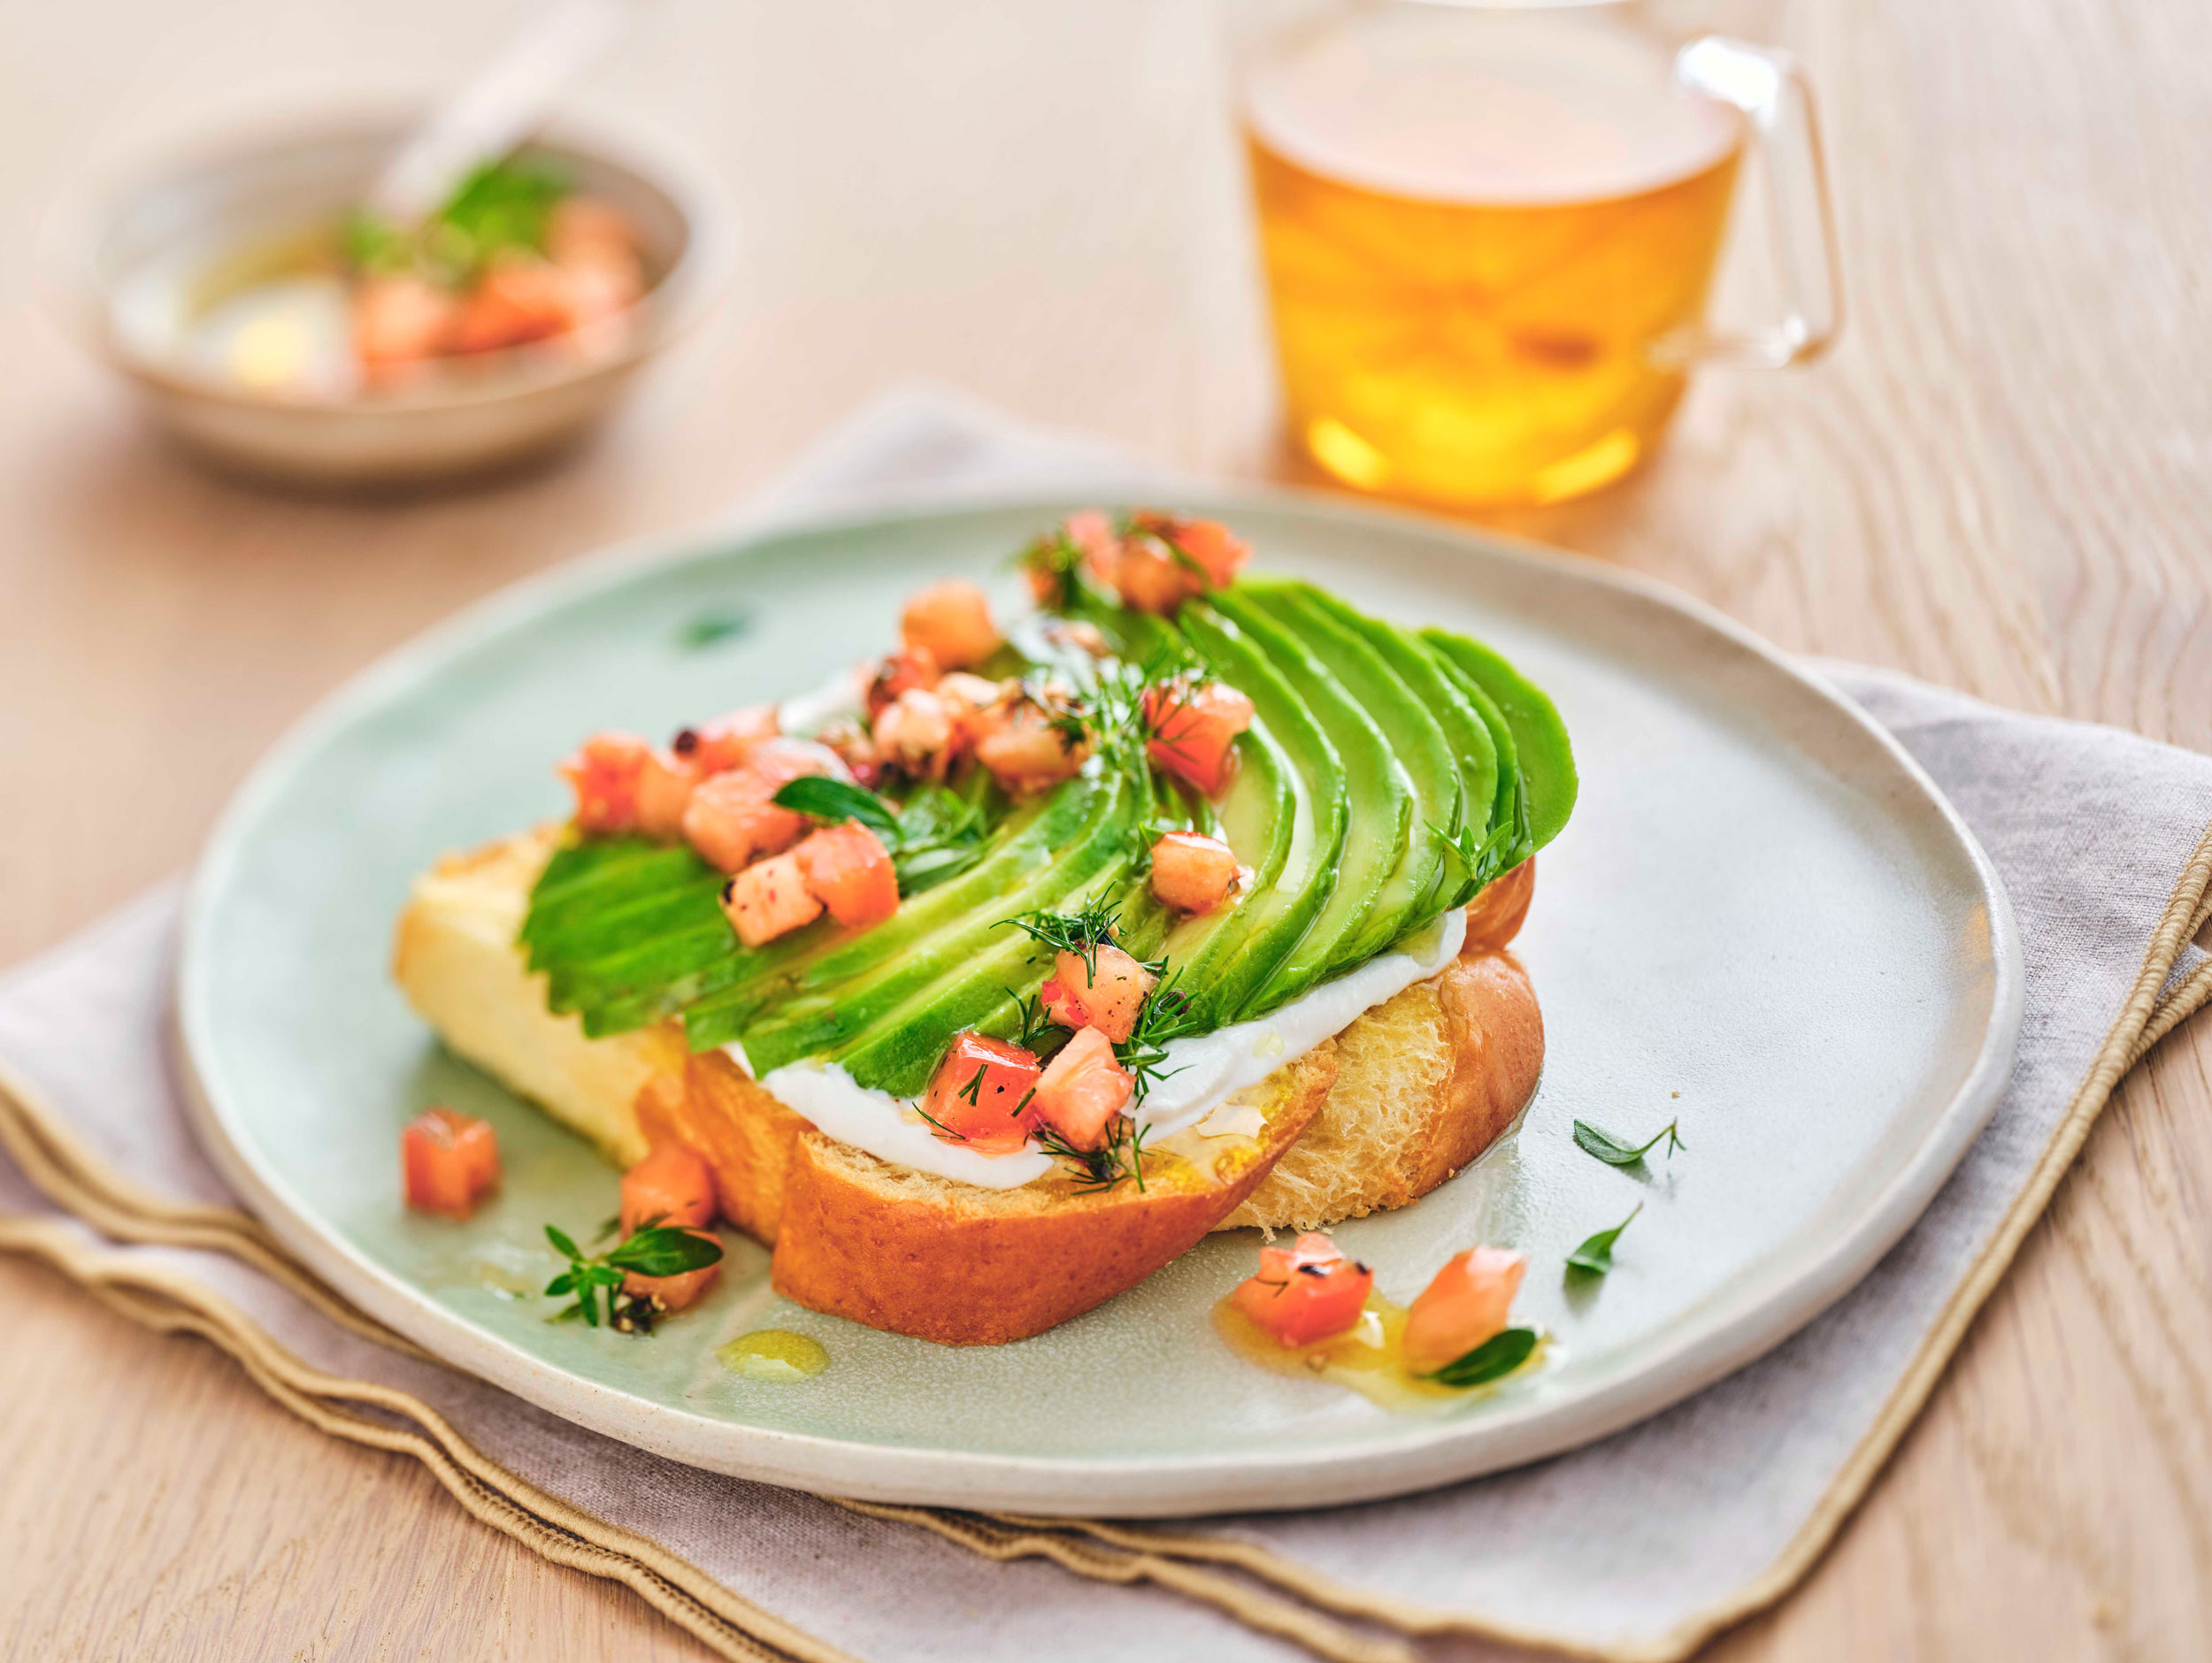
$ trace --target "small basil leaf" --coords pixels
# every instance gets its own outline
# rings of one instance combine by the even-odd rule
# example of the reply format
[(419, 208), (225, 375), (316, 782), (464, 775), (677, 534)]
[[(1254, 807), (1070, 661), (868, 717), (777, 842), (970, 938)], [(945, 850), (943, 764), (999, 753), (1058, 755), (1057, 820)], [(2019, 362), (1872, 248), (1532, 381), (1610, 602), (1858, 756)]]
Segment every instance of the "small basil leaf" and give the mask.
[(1641, 1211), (1640, 1202), (1620, 1224), (1590, 1236), (1566, 1258), (1566, 1266), (1569, 1273), (1588, 1277), (1598, 1277), (1606, 1275), (1612, 1267), (1612, 1252), (1617, 1238)]
[(902, 841), (900, 824), (887, 805), (875, 793), (857, 786), (816, 774), (791, 780), (778, 790), (773, 800), (780, 806), (833, 823), (855, 820), (876, 833), (888, 847), (896, 848)]
[(549, 1224), (545, 1228), (546, 1236), (554, 1248), (565, 1257), (572, 1260), (582, 1260), (585, 1256), (571, 1238), (555, 1226)]
[(543, 1292), (548, 1296), (556, 1297), (573, 1291), (576, 1286), (576, 1277), (572, 1272), (565, 1272), (548, 1284)]
[(670, 1276), (700, 1269), (718, 1262), (724, 1255), (720, 1245), (710, 1238), (678, 1229), (658, 1227), (645, 1229), (634, 1234), (605, 1255), (607, 1266), (618, 1271), (632, 1271), (650, 1277)]
[(1435, 1383), (1455, 1388), (1468, 1388), (1497, 1380), (1518, 1368), (1532, 1355), (1540, 1337), (1534, 1329), (1514, 1327), (1504, 1330), (1452, 1362), (1425, 1376)]
[(1668, 1141), (1670, 1159), (1676, 1149), (1686, 1147), (1677, 1133), (1678, 1122), (1672, 1122), (1640, 1146), (1629, 1146), (1588, 1123), (1577, 1119), (1573, 1123), (1574, 1142), (1586, 1153), (1609, 1165), (1624, 1168), (1637, 1164), (1663, 1140)]

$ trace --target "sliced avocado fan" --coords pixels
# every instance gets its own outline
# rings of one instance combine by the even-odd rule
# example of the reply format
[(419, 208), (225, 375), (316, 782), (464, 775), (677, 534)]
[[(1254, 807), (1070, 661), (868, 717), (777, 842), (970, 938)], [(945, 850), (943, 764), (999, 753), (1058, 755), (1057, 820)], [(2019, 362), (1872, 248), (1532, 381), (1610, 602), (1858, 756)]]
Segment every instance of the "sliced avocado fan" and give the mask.
[[(1249, 577), (1164, 619), (1126, 609), (1086, 578), (1073, 584), (1064, 614), (1097, 626), (1119, 660), (1152, 676), (1201, 675), (1227, 683), (1253, 701), (1254, 721), (1235, 743), (1240, 767), (1218, 801), (1208, 803), (1145, 761), (1141, 735), (1102, 751), (1082, 774), (1027, 801), (1009, 802), (978, 770), (953, 812), (967, 817), (957, 853), (936, 858), (888, 921), (856, 932), (825, 918), (756, 949), (739, 943), (717, 900), (725, 878), (687, 847), (568, 834), (535, 883), (518, 942), (555, 1011), (576, 1014), (595, 1038), (680, 1018), (695, 1051), (738, 1042), (757, 1072), (810, 1058), (842, 1064), (863, 1085), (918, 1095), (957, 1031), (1019, 1037), (1054, 956), (1014, 922), (1034, 914), (1105, 907), (1122, 946), (1155, 964), (1189, 1002), (1182, 1030), (1199, 1032), (1262, 1015), (1409, 939), (1555, 837), (1571, 812), (1578, 786), (1570, 740), (1554, 702), (1490, 647), (1441, 629), (1403, 630), (1306, 582)], [(1227, 902), (1202, 917), (1172, 916), (1149, 893), (1148, 851), (1164, 830), (1199, 830), (1227, 839), (1248, 874)], [(1089, 662), (1069, 657), (1010, 667), (1087, 678)]]

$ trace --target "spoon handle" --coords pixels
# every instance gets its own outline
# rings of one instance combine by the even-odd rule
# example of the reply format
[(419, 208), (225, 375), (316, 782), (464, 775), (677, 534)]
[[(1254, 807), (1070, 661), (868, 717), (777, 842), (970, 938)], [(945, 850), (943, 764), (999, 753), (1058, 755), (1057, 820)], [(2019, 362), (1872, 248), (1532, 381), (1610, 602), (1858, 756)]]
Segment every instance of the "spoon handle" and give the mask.
[(403, 224), (417, 223), (437, 210), (476, 166), (505, 155), (534, 129), (561, 95), (627, 32), (637, 10), (635, 0), (546, 0), (486, 66), (424, 119), (391, 160), (370, 193), (367, 205), (380, 217)]

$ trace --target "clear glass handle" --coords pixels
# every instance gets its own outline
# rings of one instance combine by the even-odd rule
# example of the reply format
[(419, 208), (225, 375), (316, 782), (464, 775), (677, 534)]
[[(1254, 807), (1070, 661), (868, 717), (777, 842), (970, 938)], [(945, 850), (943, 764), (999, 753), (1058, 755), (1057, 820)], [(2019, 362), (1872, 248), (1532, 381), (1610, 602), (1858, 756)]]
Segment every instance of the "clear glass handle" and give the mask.
[(1710, 34), (1688, 42), (1676, 56), (1673, 73), (1679, 88), (1732, 104), (1750, 119), (1765, 153), (1774, 255), (1785, 312), (1778, 323), (1740, 330), (1716, 330), (1703, 326), (1671, 335), (1657, 348), (1662, 356), (1685, 366), (1694, 363), (1756, 368), (1782, 368), (1814, 358), (1833, 341), (1841, 322), (1842, 294), (1838, 242), (1809, 80), (1790, 53)]

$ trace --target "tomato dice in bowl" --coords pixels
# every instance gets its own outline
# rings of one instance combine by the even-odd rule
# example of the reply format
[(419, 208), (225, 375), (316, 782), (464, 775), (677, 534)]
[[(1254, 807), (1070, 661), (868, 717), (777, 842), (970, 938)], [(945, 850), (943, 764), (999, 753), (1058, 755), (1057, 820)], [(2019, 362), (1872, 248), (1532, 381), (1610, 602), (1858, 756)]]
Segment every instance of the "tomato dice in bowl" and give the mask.
[(986, 1153), (1005, 1153), (1023, 1147), (1035, 1122), (1033, 1095), (1041, 1070), (1038, 1059), (1029, 1050), (972, 1032), (957, 1034), (932, 1080), (923, 1107), (941, 1137)]
[[(650, 1299), (666, 1312), (685, 1308), (703, 1297), (718, 1276), (722, 1266), (718, 1262), (694, 1270), (660, 1277), (648, 1276), (634, 1271), (626, 1272), (621, 1291), (629, 1297)], [(709, 1240), (715, 1239), (710, 1231), (695, 1228), (688, 1232)]]
[(1095, 1027), (1079, 1030), (1047, 1066), (1037, 1082), (1033, 1107), (1036, 1120), (1054, 1129), (1067, 1143), (1077, 1149), (1094, 1150), (1106, 1146), (1108, 1126), (1130, 1100), (1133, 1087), (1133, 1076), (1118, 1062), (1111, 1042)]
[(1165, 834), (1151, 847), (1150, 886), (1154, 894), (1166, 905), (1189, 915), (1203, 915), (1218, 907), (1237, 880), (1239, 866), (1234, 853), (1225, 840), (1194, 832), (1173, 832)]
[(403, 1129), (401, 1140), (403, 1192), (408, 1207), (453, 1219), (465, 1219), (500, 1180), (501, 1168), (495, 1134), (488, 1123), (439, 1106), (424, 1112)]
[(1347, 1259), (1328, 1236), (1319, 1232), (1304, 1232), (1291, 1248), (1263, 1247), (1258, 1274), (1240, 1284), (1233, 1297), (1237, 1308), (1287, 1349), (1305, 1346), (1348, 1331), (1357, 1323), (1372, 1284), (1372, 1274), (1366, 1267)]
[(803, 839), (793, 852), (808, 890), (826, 907), (835, 922), (849, 928), (864, 929), (885, 921), (895, 913), (899, 905), (897, 877), (890, 854), (874, 832), (855, 823), (818, 829)]
[(620, 1187), (620, 1226), (626, 1237), (651, 1224), (699, 1228), (711, 1224), (718, 1215), (718, 1204), (711, 1170), (703, 1157), (683, 1145), (667, 1144), (656, 1150), (624, 1174)]
[(1134, 1029), (1144, 1000), (1158, 980), (1148, 968), (1119, 947), (1101, 943), (1089, 956), (1064, 951), (1056, 954), (1054, 976), (1044, 983), (1041, 996), (1047, 1014), (1059, 1025), (1075, 1029), (1095, 1029), (1115, 1045), (1127, 1040)]
[(1194, 686), (1177, 682), (1147, 691), (1143, 713), (1154, 736), (1148, 743), (1148, 753), (1161, 768), (1182, 778), (1210, 798), (1225, 789), (1234, 770), (1234, 740), (1249, 727), (1254, 713), (1252, 700), (1235, 689), (1217, 681)]
[(1508, 1326), (1511, 1304), (1525, 1275), (1528, 1261), (1525, 1253), (1481, 1245), (1453, 1256), (1411, 1305), (1401, 1342), (1407, 1367), (1423, 1374), (1445, 1367), (1502, 1332)]
[(795, 852), (764, 859), (738, 873), (725, 886), (720, 899), (724, 911), (744, 945), (756, 948), (812, 921), (824, 911), (824, 903), (810, 890)]
[(1002, 639), (991, 616), (987, 597), (977, 585), (963, 579), (950, 579), (928, 586), (910, 600), (901, 615), (902, 639), (908, 648), (926, 650), (941, 670), (969, 670), (991, 656)]

